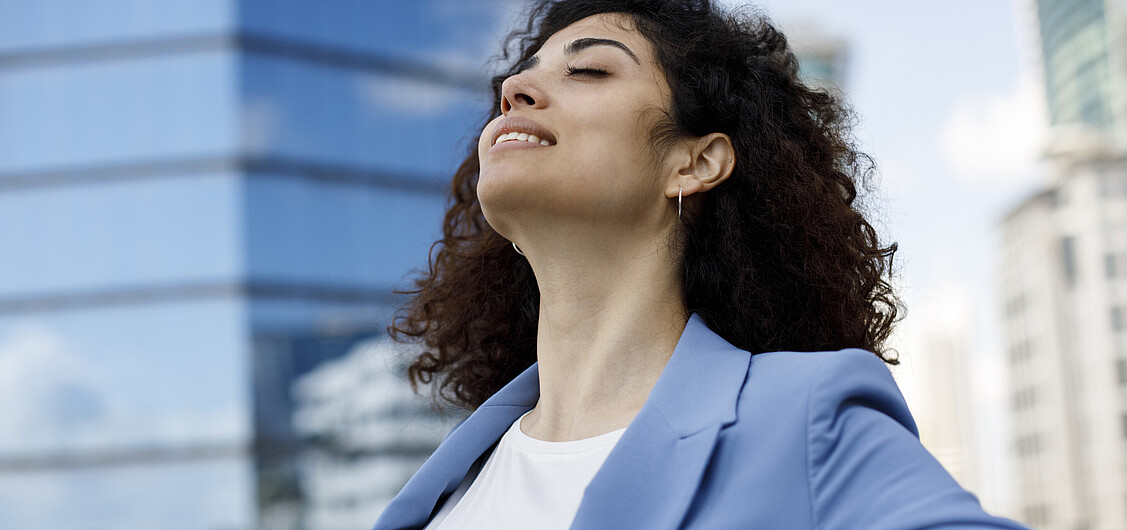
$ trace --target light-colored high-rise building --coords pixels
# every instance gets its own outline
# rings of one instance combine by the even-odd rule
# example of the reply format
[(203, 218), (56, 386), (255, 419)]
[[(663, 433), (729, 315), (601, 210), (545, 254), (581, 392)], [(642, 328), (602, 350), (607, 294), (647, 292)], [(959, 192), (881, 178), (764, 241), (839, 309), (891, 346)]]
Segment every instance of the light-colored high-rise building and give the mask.
[(1001, 222), (1002, 247), (998, 273), (1010, 386), (1010, 405), (1019, 517), (1038, 528), (1068, 530), (1127, 529), (1127, 280), (1127, 156), (1125, 128), (1127, 52), (1127, 4), (1121, 0), (1040, 0), (1030, 4), (1036, 10), (1052, 134), (1045, 151), (1053, 179), (1045, 188), (1008, 211)]
[(1019, 514), (1026, 522), (1045, 529), (1127, 529), (1127, 349), (1124, 342), (1127, 317), (1127, 165), (1122, 160), (1117, 164), (1078, 163), (1060, 183), (1029, 198), (1008, 213), (1002, 225), (1003, 244), (999, 275), (1010, 380), (1013, 448), (1018, 474)]

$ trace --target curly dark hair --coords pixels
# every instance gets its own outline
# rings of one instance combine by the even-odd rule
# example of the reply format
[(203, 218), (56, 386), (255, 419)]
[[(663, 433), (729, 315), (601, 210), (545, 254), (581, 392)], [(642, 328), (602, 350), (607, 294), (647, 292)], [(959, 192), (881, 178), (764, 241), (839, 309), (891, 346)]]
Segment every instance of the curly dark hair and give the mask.
[[(526, 27), (507, 36), (499, 60), (507, 69), (492, 79), (493, 102), (501, 100), (501, 84), (554, 33), (583, 18), (602, 13), (626, 14), (652, 46), (673, 94), (664, 125), (651, 133), (657, 149), (672, 139), (722, 132), (730, 137), (737, 157), (732, 175), (687, 211), (673, 243), (684, 252), (681, 273), (686, 314), (696, 311), (709, 328), (735, 346), (755, 354), (772, 351), (830, 351), (851, 347), (867, 349), (891, 365), (899, 361), (883, 347), (902, 307), (890, 284), (896, 243), (883, 247), (857, 201), (857, 184), (870, 191), (874, 162), (856, 149), (850, 131), (855, 115), (834, 93), (809, 87), (798, 77), (798, 63), (783, 34), (762, 14), (731, 14), (704, 0), (545, 0), (531, 8)], [(407, 370), (412, 389), (432, 382), (436, 407), (444, 402), (473, 410), (535, 361), (540, 293), (530, 265), (486, 221), (476, 194), (479, 169), (477, 145), (475, 141), (454, 176), (441, 240), (432, 244), (427, 271), (420, 271), (412, 289), (395, 293), (411, 296), (387, 328), (392, 339), (424, 345)], [(485, 123), (501, 114), (495, 104)]]

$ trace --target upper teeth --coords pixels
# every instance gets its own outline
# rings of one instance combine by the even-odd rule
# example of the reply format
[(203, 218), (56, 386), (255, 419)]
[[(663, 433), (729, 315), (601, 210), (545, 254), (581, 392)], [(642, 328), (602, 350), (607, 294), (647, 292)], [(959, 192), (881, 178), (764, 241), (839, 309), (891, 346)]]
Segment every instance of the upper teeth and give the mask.
[(512, 132), (501, 135), (495, 143), (499, 144), (506, 141), (513, 140), (527, 141), (540, 144), (546, 146), (550, 145), (550, 141), (541, 139), (536, 136), (521, 132)]

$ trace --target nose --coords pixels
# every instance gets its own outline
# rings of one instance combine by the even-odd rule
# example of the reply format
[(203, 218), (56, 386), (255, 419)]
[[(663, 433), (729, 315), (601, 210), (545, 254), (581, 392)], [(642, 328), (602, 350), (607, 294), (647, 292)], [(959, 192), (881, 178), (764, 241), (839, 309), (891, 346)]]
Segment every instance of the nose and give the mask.
[(506, 78), (502, 83), (501, 112), (505, 116), (515, 108), (543, 108), (547, 103), (547, 96), (525, 72)]

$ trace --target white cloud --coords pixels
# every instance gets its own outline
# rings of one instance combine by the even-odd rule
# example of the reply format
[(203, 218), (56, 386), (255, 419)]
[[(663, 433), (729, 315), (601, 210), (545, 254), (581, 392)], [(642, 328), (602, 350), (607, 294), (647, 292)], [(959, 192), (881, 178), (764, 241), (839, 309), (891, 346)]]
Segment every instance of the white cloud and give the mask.
[(104, 380), (93, 367), (72, 353), (55, 333), (44, 327), (29, 324), (17, 326), (0, 339), (0, 446), (16, 443), (25, 444), (35, 439), (61, 438), (103, 420), (106, 413)]
[(974, 181), (984, 180), (1025, 180), (1039, 174), (1040, 153), (1046, 137), (1047, 119), (1043, 91), (1038, 80), (1032, 76), (1023, 76), (1010, 93), (981, 95), (960, 100), (948, 117), (940, 136), (940, 145), (943, 155), (958, 178)]

